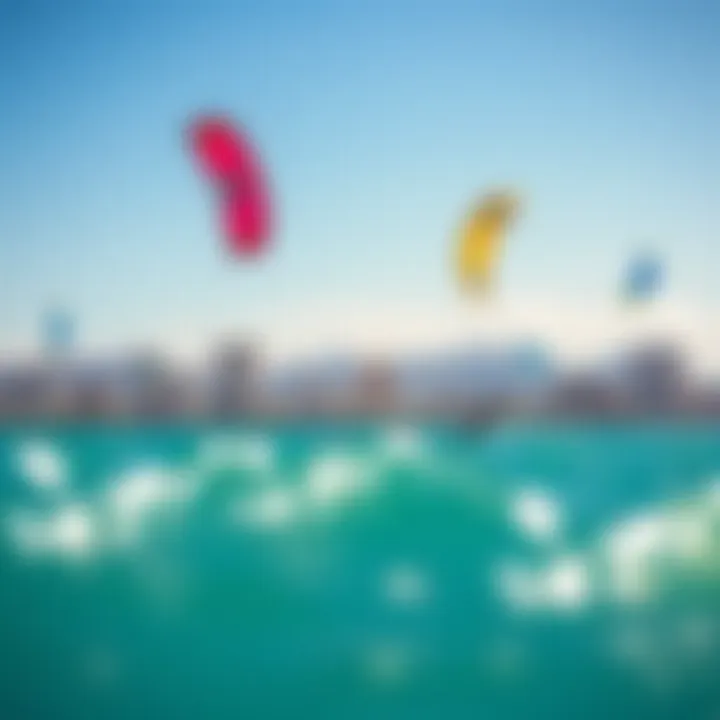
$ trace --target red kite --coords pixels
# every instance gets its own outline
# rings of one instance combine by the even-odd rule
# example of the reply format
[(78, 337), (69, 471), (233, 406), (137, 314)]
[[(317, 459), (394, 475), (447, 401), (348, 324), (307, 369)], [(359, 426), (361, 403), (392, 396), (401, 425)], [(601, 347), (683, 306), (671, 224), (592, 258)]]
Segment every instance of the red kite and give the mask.
[(271, 203), (260, 161), (246, 134), (242, 132), (227, 119), (216, 117), (201, 117), (191, 125), (189, 132), (190, 146), (202, 170), (217, 190), (220, 206), (220, 216), (225, 238), (231, 252), (243, 256), (255, 256), (265, 250), (270, 240), (272, 230)]

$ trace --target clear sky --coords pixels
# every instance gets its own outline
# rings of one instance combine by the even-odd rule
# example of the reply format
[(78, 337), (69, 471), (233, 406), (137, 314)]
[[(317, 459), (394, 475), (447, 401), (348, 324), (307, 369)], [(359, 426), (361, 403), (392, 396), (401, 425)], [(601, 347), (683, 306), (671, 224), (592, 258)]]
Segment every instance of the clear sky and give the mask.
[[(41, 311), (51, 302), (62, 302), (78, 312), (83, 340), (97, 346), (151, 341), (201, 343), (218, 330), (272, 327), (276, 333), (296, 331), (316, 310), (371, 307), (407, 306), (420, 308), (414, 322), (423, 324), (422, 308), (451, 306), (456, 299), (447, 257), (459, 218), (476, 194), (497, 183), (516, 187), (526, 199), (526, 212), (510, 238), (502, 269), (502, 292), (508, 296), (551, 296), (574, 308), (584, 302), (613, 302), (621, 266), (637, 247), (657, 247), (669, 264), (671, 296), (696, 306), (720, 306), (718, 227), (720, 216), (720, 4), (711, 0), (502, 1), (404, 0), (324, 1), (0, 0), (0, 351), (33, 342)], [(282, 226), (273, 252), (257, 266), (230, 265), (222, 260), (210, 196), (183, 149), (181, 131), (189, 115), (208, 109), (229, 111), (250, 129), (271, 171)]]

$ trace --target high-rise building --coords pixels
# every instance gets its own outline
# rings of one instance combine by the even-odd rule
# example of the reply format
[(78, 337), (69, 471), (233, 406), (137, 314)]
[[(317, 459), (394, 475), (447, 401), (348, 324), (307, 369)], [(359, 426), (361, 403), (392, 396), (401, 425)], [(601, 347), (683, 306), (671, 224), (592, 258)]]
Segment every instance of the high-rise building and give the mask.
[(547, 409), (553, 414), (578, 418), (616, 416), (625, 413), (623, 400), (618, 389), (606, 379), (591, 373), (584, 372), (569, 375), (560, 380), (547, 398)]
[(0, 416), (13, 419), (39, 417), (47, 412), (48, 379), (43, 367), (33, 363), (28, 365), (5, 369), (0, 384)]
[(183, 398), (181, 390), (178, 386), (173, 368), (160, 356), (148, 351), (139, 354), (131, 359), (124, 374), (122, 397), (123, 410), (134, 415), (147, 416), (160, 416), (175, 415), (182, 411)]
[(248, 342), (236, 341), (225, 343), (216, 350), (211, 358), (208, 381), (208, 410), (213, 416), (230, 417), (247, 415), (256, 408), (258, 399), (258, 359), (254, 347)]
[(76, 328), (75, 319), (69, 311), (55, 306), (43, 316), (41, 326), (41, 343), (43, 354), (43, 372), (46, 378), (46, 383), (43, 400), (44, 407), (43, 412), (53, 416), (62, 416), (72, 412), (76, 391), (73, 379), (73, 355)]
[(399, 404), (399, 396), (395, 369), (391, 363), (380, 360), (371, 360), (362, 366), (359, 375), (357, 389), (357, 396), (355, 404), (359, 411), (374, 414), (383, 414), (397, 411)]
[(680, 351), (674, 346), (667, 344), (653, 344), (636, 348), (625, 355), (620, 365), (619, 378), (623, 393), (634, 411), (653, 414), (669, 412), (679, 409), (683, 404), (687, 390), (684, 360)]

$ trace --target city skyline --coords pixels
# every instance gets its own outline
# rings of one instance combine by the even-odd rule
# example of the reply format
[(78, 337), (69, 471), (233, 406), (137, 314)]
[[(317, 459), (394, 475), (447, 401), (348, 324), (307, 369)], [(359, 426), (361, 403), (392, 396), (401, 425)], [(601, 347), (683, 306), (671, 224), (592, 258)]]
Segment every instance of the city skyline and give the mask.
[(72, 347), (48, 347), (46, 356), (33, 363), (0, 364), (0, 418), (90, 419), (135, 418), (309, 418), (316, 416), (408, 415), (418, 418), (444, 417), (462, 422), (495, 423), (503, 419), (556, 418), (619, 419), (637, 417), (714, 418), (720, 410), (720, 384), (717, 377), (704, 379), (695, 372), (684, 349), (661, 337), (627, 345), (612, 346), (581, 367), (564, 364), (551, 348), (527, 340), (496, 344), (466, 344), (428, 352), (382, 356), (370, 353), (319, 356), (278, 367), (268, 363), (262, 347), (247, 339), (223, 339), (208, 347), (204, 362), (193, 367), (180, 365), (173, 356), (148, 349), (114, 357), (90, 358), (77, 354)]

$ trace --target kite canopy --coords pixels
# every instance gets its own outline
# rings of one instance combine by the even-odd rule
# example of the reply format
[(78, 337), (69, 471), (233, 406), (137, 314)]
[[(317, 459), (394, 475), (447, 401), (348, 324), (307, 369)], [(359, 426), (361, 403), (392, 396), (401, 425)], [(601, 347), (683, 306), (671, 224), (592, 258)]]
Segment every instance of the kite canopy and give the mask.
[(269, 243), (272, 229), (271, 203), (262, 167), (258, 155), (246, 134), (226, 118), (214, 116), (204, 116), (192, 123), (188, 131), (190, 147), (200, 168), (215, 188), (220, 206), (219, 214), (225, 239), (231, 252), (240, 256), (255, 255), (263, 251)]
[(625, 276), (623, 288), (623, 295), (626, 300), (633, 302), (639, 302), (648, 301), (659, 292), (663, 279), (663, 268), (659, 259), (650, 253), (644, 253), (631, 262)]
[(492, 284), (508, 227), (518, 212), (519, 202), (515, 196), (506, 192), (495, 192), (486, 196), (476, 204), (465, 221), (461, 229), (455, 260), (456, 276), (462, 288), (471, 291), (488, 290)]

